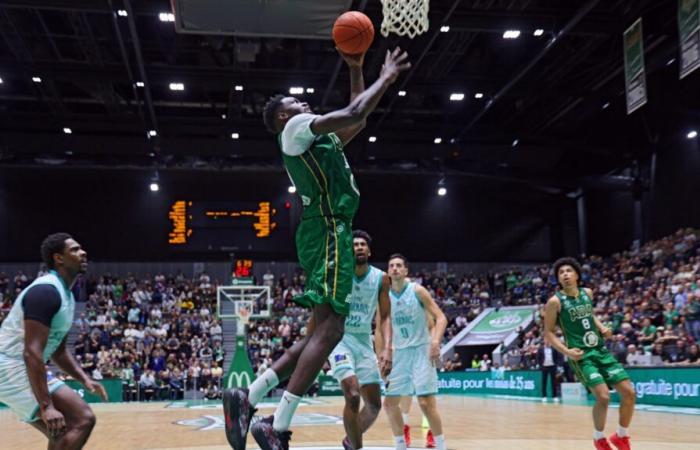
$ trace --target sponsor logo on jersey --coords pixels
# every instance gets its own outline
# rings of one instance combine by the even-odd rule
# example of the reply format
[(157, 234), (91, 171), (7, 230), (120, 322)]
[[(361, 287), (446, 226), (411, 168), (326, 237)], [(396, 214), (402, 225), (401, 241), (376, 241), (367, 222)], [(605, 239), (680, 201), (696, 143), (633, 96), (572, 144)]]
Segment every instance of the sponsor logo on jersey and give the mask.
[(336, 230), (337, 233), (341, 233), (343, 232), (345, 228), (344, 229), (344, 224), (340, 223), (342, 224), (337, 225)]
[(575, 321), (581, 319), (586, 318), (591, 316), (593, 312), (592, 305), (590, 304), (583, 304), (585, 305), (580, 305), (567, 309), (567, 311), (570, 317), (571, 321)]
[(344, 354), (338, 354), (334, 355), (334, 360), (336, 364), (339, 364), (349, 362), (349, 358), (348, 358), (347, 354), (343, 353)]
[(589, 331), (584, 334), (583, 340), (584, 344), (588, 347), (594, 347), (598, 346), (599, 341), (599, 337), (596, 333), (592, 331)]
[(311, 203), (311, 199), (308, 197), (303, 195), (301, 196), (302, 200), (302, 205), (305, 206), (309, 206)]

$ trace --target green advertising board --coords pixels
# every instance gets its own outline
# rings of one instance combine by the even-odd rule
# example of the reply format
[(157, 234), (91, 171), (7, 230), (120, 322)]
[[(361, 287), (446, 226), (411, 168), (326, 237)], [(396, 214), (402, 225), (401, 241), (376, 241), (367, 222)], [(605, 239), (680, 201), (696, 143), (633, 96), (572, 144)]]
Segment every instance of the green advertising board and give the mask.
[(647, 100), (645, 69), (643, 42), (642, 19), (640, 18), (623, 33), (623, 46), (625, 77), (625, 83), (627, 106), (627, 113), (630, 114), (645, 104)]
[[(122, 383), (121, 379), (105, 379), (98, 381), (104, 386), (108, 396), (108, 402), (123, 402)], [(90, 393), (82, 384), (74, 380), (66, 380), (65, 383), (68, 387), (72, 388), (76, 393), (88, 403), (102, 403), (103, 401), (99, 395)], [(0, 407), (6, 406), (2, 403), (0, 403)]]
[(439, 373), (438, 385), (440, 394), (480, 394), (505, 395), (531, 397), (541, 397), (541, 387), (542, 375), (540, 371), (516, 371), (490, 372), (470, 371), (468, 372), (443, 372)]
[(236, 336), (236, 350), (228, 371), (224, 380), (224, 386), (226, 389), (235, 388), (241, 388), (248, 387), (255, 378), (249, 358), (246, 349), (245, 336)]
[[(638, 403), (643, 404), (700, 408), (700, 368), (667, 367), (669, 368), (625, 368), (630, 376), (635, 389)], [(613, 392), (612, 397), (614, 401), (619, 401), (617, 394)]]
[(330, 396), (343, 395), (341, 386), (335, 378), (331, 376), (326, 375), (322, 375), (318, 377), (319, 387), (318, 396)]
[(680, 43), (680, 53), (679, 74), (681, 79), (700, 66), (700, 0), (678, 0), (678, 23)]
[[(112, 378), (110, 379), (104, 379), (99, 381), (104, 387), (108, 395), (108, 402), (119, 402), (123, 401), (122, 380), (117, 378)], [(66, 385), (73, 389), (84, 400), (89, 403), (102, 403), (103, 401), (101, 397), (97, 394), (90, 393), (82, 384), (74, 380), (65, 380)]]

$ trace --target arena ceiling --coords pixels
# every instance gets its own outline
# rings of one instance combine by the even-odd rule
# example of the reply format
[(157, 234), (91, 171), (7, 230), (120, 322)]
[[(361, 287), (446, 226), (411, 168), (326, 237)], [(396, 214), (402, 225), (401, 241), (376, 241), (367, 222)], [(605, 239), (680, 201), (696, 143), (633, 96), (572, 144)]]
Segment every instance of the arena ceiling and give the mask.
[[(630, 177), (643, 173), (653, 151), (680, 140), (699, 120), (700, 71), (678, 80), (677, 0), (430, 0), (430, 31), (415, 39), (377, 37), (364, 62), (367, 83), (376, 79), (386, 49), (399, 45), (408, 51), (414, 66), (390, 90), (348, 151), (357, 170), (441, 173), (492, 180), (523, 182), (543, 186), (574, 186), (586, 180), (593, 184), (630, 187)], [(277, 148), (261, 122), (261, 111), (268, 97), (296, 86), (305, 88), (301, 97), (322, 113), (346, 105), (349, 94), (348, 76), (330, 40), (264, 38), (176, 33), (174, 24), (160, 18), (172, 10), (168, 0), (0, 0), (0, 167), (8, 169), (42, 166), (71, 167), (139, 167), (149, 169), (282, 170)], [(622, 32), (640, 16), (643, 20), (649, 103), (631, 116), (625, 112)], [(382, 17), (380, 0), (353, 0), (352, 9), (364, 9), (378, 29)], [(520, 30), (518, 39), (503, 39), (504, 30)], [(450, 101), (451, 93), (464, 93), (463, 101)], [(183, 91), (170, 90), (171, 83), (182, 83)]]

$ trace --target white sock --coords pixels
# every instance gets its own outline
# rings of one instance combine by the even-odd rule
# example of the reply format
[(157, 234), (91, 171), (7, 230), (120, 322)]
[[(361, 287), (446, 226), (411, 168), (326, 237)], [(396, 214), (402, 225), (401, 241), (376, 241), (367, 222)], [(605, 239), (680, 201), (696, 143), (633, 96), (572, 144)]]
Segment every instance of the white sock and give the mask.
[(395, 449), (398, 450), (407, 450), (406, 444), (405, 440), (403, 436), (394, 436), (395, 444)]
[(273, 429), (277, 431), (284, 431), (288, 430), (295, 411), (302, 397), (300, 397), (285, 391), (275, 412), (274, 415)]
[(435, 435), (434, 438), (437, 450), (447, 450), (446, 448), (444, 435)]
[(408, 425), (410, 416), (409, 414), (403, 414), (402, 412), (402, 414), (404, 425)]
[(598, 440), (604, 438), (605, 436), (603, 432), (595, 430), (593, 435), (594, 439), (594, 440)]
[(277, 374), (272, 369), (268, 369), (249, 386), (249, 401), (252, 406), (257, 405), (263, 397), (279, 383)]
[(623, 428), (625, 427), (618, 426), (617, 431), (617, 435), (620, 437), (624, 437), (629, 436), (628, 432), (628, 428)]

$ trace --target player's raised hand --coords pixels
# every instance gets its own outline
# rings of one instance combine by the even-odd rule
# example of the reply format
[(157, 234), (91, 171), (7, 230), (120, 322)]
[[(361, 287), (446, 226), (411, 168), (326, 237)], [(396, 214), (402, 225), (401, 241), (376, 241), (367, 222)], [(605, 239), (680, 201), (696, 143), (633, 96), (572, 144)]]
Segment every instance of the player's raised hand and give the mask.
[(570, 358), (576, 361), (580, 360), (583, 357), (584, 353), (581, 349), (576, 348), (568, 349), (567, 356)]
[(65, 420), (63, 414), (52, 406), (48, 406), (40, 412), (40, 417), (46, 426), (49, 433), (52, 437), (56, 437), (62, 435), (66, 431), (66, 427)]
[(380, 77), (382, 77), (389, 81), (389, 83), (393, 83), (401, 72), (407, 70), (411, 67), (411, 63), (407, 61), (408, 56), (407, 52), (401, 50), (399, 46), (391, 52), (387, 50), (385, 60), (380, 73)]
[(355, 54), (348, 54), (343, 52), (336, 47), (336, 49), (349, 67), (362, 67), (363, 65), (365, 53)]

